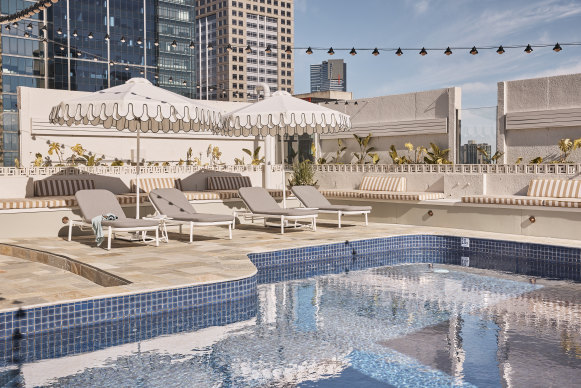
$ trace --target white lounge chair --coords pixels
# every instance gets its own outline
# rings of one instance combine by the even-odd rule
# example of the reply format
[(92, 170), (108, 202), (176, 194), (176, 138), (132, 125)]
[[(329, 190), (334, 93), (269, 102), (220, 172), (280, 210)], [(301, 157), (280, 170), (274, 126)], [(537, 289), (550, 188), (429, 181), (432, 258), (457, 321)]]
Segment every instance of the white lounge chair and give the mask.
[(229, 230), (229, 238), (232, 239), (232, 228), (234, 224), (234, 216), (218, 214), (197, 213), (186, 197), (181, 191), (174, 188), (153, 189), (149, 194), (149, 199), (158, 214), (169, 217), (169, 222), (173, 224), (179, 224), (181, 234), (182, 230), (182, 225), (189, 225), (190, 233), (190, 243), (193, 242), (193, 232), (194, 226), (204, 226), (227, 225)]
[(370, 206), (332, 205), (314, 186), (293, 186), (291, 190), (303, 205), (308, 208), (318, 208), (320, 213), (336, 213), (338, 216), (338, 227), (341, 228), (341, 219), (343, 215), (354, 215), (363, 214), (365, 218), (365, 225), (368, 225), (368, 215), (372, 209)]
[[(114, 194), (108, 190), (98, 189), (82, 190), (76, 192), (75, 197), (82, 216), (82, 220), (69, 220), (68, 225), (69, 229), (68, 234), (68, 241), (72, 240), (72, 230), (73, 226), (92, 227), (91, 221), (94, 217), (107, 214), (113, 214), (119, 218), (113, 221), (105, 220), (101, 223), (104, 231), (107, 230), (108, 239), (107, 244), (107, 250), (111, 250), (111, 242), (116, 232), (144, 232), (150, 231), (155, 232), (155, 245), (159, 247), (159, 222), (154, 220), (147, 220), (127, 218), (122, 208)], [(145, 232), (142, 237), (145, 243)]]
[(291, 220), (310, 219), (312, 230), (316, 232), (316, 220), (318, 216), (318, 210), (314, 209), (302, 209), (298, 208), (286, 209), (282, 209), (266, 189), (259, 187), (243, 187), (239, 189), (239, 196), (253, 216), (263, 217), (265, 222), (269, 218), (280, 218), (280, 222), (281, 234), (284, 234), (284, 230), (285, 222)]

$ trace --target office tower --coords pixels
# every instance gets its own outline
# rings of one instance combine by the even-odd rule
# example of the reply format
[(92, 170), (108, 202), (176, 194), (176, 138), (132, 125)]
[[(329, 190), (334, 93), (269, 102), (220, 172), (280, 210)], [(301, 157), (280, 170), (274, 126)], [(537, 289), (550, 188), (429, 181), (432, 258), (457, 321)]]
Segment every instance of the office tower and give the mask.
[(347, 91), (347, 66), (341, 58), (336, 60), (332, 60), (324, 61), (320, 64), (311, 65), (310, 69), (311, 83), (311, 92), (324, 91)]
[[(194, 46), (194, 0), (60, 0), (60, 1), (15, 25), (3, 25), (0, 34), (2, 38), (0, 79), (3, 105), (0, 109), (0, 165), (10, 166), (18, 156), (18, 119), (16, 103), (17, 86), (22, 86), (82, 91), (95, 91), (121, 84), (133, 77), (145, 77), (155, 84), (189, 97), (195, 97)], [(35, 4), (35, 1), (17, 0), (2, 2), (1, 15), (10, 15)]]
[(479, 148), (485, 151), (491, 158), (491, 145), (484, 143), (478, 144), (473, 140), (469, 140), (467, 144), (462, 145), (460, 151), (461, 163), (466, 164), (482, 164), (486, 162), (484, 155), (478, 150)]
[(292, 0), (281, 1), (277, 0), (197, 0), (195, 34), (198, 38), (196, 65), (199, 90), (198, 96), (202, 99), (212, 99), (232, 101), (252, 101), (258, 98), (257, 87), (259, 83), (266, 83), (271, 91), (284, 90), (293, 93), (294, 89), (293, 74), (293, 20), (294, 12)]

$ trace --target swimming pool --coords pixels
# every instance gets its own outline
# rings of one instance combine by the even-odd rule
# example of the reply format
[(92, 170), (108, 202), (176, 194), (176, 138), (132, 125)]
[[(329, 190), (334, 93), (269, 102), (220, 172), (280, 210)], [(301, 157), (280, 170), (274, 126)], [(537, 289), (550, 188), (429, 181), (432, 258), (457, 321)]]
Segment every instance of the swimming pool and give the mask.
[[(540, 279), (531, 284), (529, 276), (510, 275), (474, 268), (484, 266), (505, 270), (569, 272), (551, 262), (540, 264), (534, 260), (538, 250), (510, 243), (468, 240), (430, 236), (410, 238), (403, 236), (395, 240), (381, 239), (257, 254), (250, 257), (259, 269), (257, 290), (241, 299), (183, 309), (173, 309), (158, 314), (103, 322), (26, 335), (4, 343), (0, 383), (30, 386), (304, 386), (495, 386), (502, 385), (525, 386), (544, 381), (566, 387), (581, 378), (581, 314), (579, 283)], [(557, 255), (567, 268), (576, 270), (575, 251), (541, 248), (538, 260)], [(514, 260), (498, 258), (493, 244), (503, 244), (505, 256)]]

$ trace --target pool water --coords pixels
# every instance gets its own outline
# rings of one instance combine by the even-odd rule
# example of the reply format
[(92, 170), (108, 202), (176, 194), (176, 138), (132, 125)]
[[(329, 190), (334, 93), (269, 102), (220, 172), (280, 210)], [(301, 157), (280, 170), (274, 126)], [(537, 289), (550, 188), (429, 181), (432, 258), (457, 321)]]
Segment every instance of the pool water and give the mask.
[(553, 280), (539, 280), (533, 284), (527, 277), (446, 265), (413, 264), (377, 268), (262, 285), (258, 289), (258, 309), (254, 318), (226, 325), (169, 335), (71, 356), (9, 366), (0, 370), (0, 381), (9, 386), (86, 387), (347, 387), (437, 387), (441, 386), (490, 387), (573, 386), (581, 380), (581, 288), (579, 283)]

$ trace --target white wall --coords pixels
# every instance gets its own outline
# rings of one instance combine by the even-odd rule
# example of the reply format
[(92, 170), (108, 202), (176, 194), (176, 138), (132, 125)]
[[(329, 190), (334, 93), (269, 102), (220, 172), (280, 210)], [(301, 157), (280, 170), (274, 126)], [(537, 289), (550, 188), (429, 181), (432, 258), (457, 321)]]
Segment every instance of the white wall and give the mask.
[[(128, 131), (89, 126), (80, 126), (70, 127), (50, 124), (48, 120), (52, 106), (63, 100), (85, 95), (89, 93), (49, 89), (43, 89), (20, 87), (18, 96), (21, 162), (21, 166), (30, 166), (35, 159), (34, 155), (38, 152), (46, 156), (48, 149), (47, 140), (65, 144), (67, 149), (64, 155), (71, 156), (70, 146), (80, 144), (86, 149), (100, 156), (104, 154), (109, 159), (118, 158), (124, 160), (130, 160), (135, 152), (136, 146), (135, 134)], [(249, 163), (249, 158), (242, 152), (242, 148), (253, 149), (264, 142), (253, 138), (232, 138), (214, 135), (208, 132), (186, 133), (147, 133), (141, 135), (141, 157), (147, 161), (179, 161), (180, 158), (185, 160), (188, 148), (192, 147), (194, 157), (199, 157), (201, 152), (203, 164), (209, 162), (206, 152), (209, 145), (218, 146), (223, 153), (221, 161), (227, 164), (234, 164), (234, 158), (243, 158)], [(234, 103), (227, 103), (229, 109), (235, 109)]]
[(329, 159), (335, 155), (338, 138), (346, 139), (345, 143), (348, 148), (340, 162), (347, 163), (352, 161), (352, 152), (356, 152), (360, 149), (353, 137), (353, 133), (364, 136), (371, 132), (374, 139), (371, 144), (380, 155), (380, 163), (392, 163), (391, 159), (388, 154), (389, 147), (394, 144), (400, 155), (408, 153), (403, 144), (410, 142), (416, 146), (421, 146), (429, 147), (429, 143), (433, 142), (442, 148), (450, 148), (449, 159), (457, 162), (458, 134), (457, 123), (461, 101), (461, 88), (454, 87), (450, 88), (356, 100), (359, 105), (341, 103), (337, 106), (333, 103), (324, 106), (341, 111), (350, 115), (353, 127), (351, 131), (332, 135), (322, 135), (320, 145), (321, 155)]
[[(498, 107), (497, 146), (498, 150), (505, 153), (504, 162), (510, 164), (515, 162), (521, 156), (525, 163), (541, 155), (545, 161), (552, 161), (561, 154), (557, 145), (561, 138), (581, 138), (581, 74), (568, 75), (511, 81), (498, 82)], [(507, 125), (507, 118), (510, 122), (511, 115), (518, 116), (522, 125)], [(581, 162), (581, 153), (578, 149), (569, 160), (575, 162)]]

